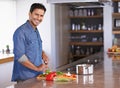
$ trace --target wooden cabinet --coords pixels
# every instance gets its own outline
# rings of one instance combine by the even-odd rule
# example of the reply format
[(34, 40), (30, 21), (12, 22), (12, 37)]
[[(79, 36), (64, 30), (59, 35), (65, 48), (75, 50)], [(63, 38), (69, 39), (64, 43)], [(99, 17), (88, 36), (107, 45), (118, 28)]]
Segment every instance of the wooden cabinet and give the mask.
[(114, 38), (113, 37), (114, 41), (113, 39), (113, 44), (118, 44), (116, 45), (120, 46), (120, 0), (112, 0), (113, 2), (113, 9), (112, 18), (112, 22), (113, 26), (112, 24), (112, 30)]
[(104, 41), (103, 34), (104, 30), (103, 29), (103, 7), (91, 7), (77, 8), (73, 8), (73, 7), (69, 9), (69, 17), (71, 25), (69, 33), (70, 33), (70, 41), (69, 46), (70, 44), (70, 49), (72, 57), (72, 58), (77, 59), (83, 58), (84, 57), (95, 53), (101, 51), (101, 50), (103, 47), (103, 39)]
[(113, 24), (113, 34), (120, 34), (120, 0), (112, 0), (113, 2), (113, 11), (112, 16), (113, 22), (112, 20)]

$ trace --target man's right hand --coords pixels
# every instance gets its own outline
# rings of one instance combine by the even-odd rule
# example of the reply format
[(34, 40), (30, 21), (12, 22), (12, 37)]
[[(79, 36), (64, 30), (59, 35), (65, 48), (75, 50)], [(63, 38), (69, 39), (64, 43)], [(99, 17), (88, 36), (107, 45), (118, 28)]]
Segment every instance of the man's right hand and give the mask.
[(35, 70), (33, 71), (38, 71), (39, 72), (40, 71), (44, 71), (47, 67), (48, 69), (48, 65), (42, 64), (40, 66), (36, 66), (28, 60), (25, 61), (21, 63), (21, 64), (30, 69)]
[(38, 68), (37, 71), (46, 71), (44, 70), (48, 68), (48, 65), (45, 64), (41, 64), (41, 65), (36, 68)]

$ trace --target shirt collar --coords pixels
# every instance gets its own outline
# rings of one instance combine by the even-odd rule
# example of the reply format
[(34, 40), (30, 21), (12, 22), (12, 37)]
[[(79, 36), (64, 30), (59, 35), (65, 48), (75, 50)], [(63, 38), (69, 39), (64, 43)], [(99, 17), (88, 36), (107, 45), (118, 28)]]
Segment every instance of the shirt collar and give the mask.
[(29, 28), (32, 32), (38, 31), (37, 27), (36, 30), (33, 28), (28, 19), (26, 22)]

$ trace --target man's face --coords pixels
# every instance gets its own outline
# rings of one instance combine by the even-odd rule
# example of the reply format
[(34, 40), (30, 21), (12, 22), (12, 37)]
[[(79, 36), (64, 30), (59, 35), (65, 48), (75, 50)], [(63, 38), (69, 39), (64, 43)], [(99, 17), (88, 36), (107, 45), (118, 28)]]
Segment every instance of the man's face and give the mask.
[(31, 13), (30, 11), (29, 16), (29, 18), (30, 22), (35, 29), (36, 27), (37, 26), (41, 23), (42, 19), (43, 21), (44, 12), (45, 14), (44, 10), (40, 9), (36, 9)]

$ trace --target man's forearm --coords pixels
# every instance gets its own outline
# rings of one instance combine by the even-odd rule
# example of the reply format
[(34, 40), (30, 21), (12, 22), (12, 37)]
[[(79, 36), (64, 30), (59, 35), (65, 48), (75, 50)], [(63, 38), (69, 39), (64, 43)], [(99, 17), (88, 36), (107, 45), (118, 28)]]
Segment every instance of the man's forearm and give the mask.
[(19, 62), (26, 67), (33, 70), (38, 71), (38, 70), (37, 66), (36, 66), (30, 62), (26, 55), (25, 54), (20, 58), (18, 59), (18, 63)]
[(24, 56), (20, 56), (22, 57), (18, 59), (19, 60), (17, 61), (26, 67), (32, 70), (37, 71), (42, 71), (45, 66), (46, 65), (41, 64), (40, 66), (36, 66), (32, 63), (30, 62), (26, 55), (22, 55)]
[(28, 60), (25, 61), (21, 63), (21, 64), (30, 69), (37, 71), (39, 71), (37, 66), (36, 66), (33, 64)]

